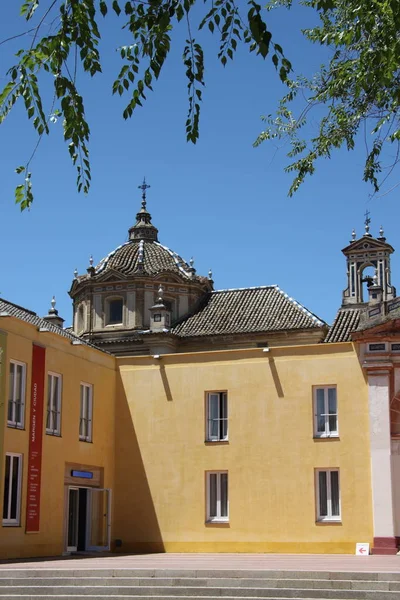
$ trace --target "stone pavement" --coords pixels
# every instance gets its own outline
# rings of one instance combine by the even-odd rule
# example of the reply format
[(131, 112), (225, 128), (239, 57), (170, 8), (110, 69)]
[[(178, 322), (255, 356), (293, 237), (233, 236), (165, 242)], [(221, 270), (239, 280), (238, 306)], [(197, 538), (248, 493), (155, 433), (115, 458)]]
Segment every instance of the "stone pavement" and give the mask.
[(65, 557), (43, 558), (0, 561), (0, 570), (5, 569), (64, 569), (69, 570), (92, 569), (130, 569), (159, 571), (164, 570), (170, 571), (187, 570), (187, 576), (192, 571), (240, 570), (257, 571), (310, 571), (368, 573), (400, 573), (400, 556), (370, 556), (340, 555), (278, 554), (230, 554), (218, 553), (214, 554), (170, 553), (137, 555), (131, 554), (108, 554), (84, 555)]

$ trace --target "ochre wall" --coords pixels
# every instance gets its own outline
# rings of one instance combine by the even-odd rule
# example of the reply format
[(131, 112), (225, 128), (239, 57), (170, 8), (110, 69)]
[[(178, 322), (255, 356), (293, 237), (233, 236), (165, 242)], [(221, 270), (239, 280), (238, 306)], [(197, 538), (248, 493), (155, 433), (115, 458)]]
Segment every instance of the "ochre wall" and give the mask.
[[(230, 552), (277, 552), (354, 553), (355, 542), (372, 542), (372, 521), (367, 387), (353, 345), (339, 344), (276, 348), (265, 354), (260, 349), (167, 355), (158, 360), (151, 357), (117, 358), (120, 376), (117, 386), (116, 456), (114, 522), (113, 537), (122, 540), (121, 551)], [(337, 384), (340, 439), (313, 440), (312, 385)], [(342, 523), (316, 523), (314, 468), (340, 468), (341, 505)], [(229, 470), (230, 524), (205, 524), (205, 474), (206, 470)], [(229, 411), (229, 443), (205, 444), (205, 394), (206, 390), (227, 390)]]
[[(7, 333), (6, 372), (6, 403), (8, 398), (9, 360), (13, 359), (27, 363), (25, 430), (8, 428), (6, 421), (4, 432), (4, 452), (23, 453), (23, 464), (21, 522), (20, 526), (2, 526), (0, 538), (0, 558), (60, 555), (64, 549), (64, 468), (66, 462), (96, 466), (104, 468), (104, 487), (114, 488), (113, 474), (114, 466), (115, 358), (83, 345), (73, 346), (69, 340), (48, 332), (38, 332), (36, 327), (9, 317), (0, 319), (0, 328)], [(25, 533), (30, 410), (32, 347), (33, 342), (46, 347), (44, 413), (42, 459), (40, 533)], [(62, 374), (62, 398), (61, 437), (46, 435), (47, 371)], [(93, 383), (93, 443), (79, 442), (80, 382)], [(1, 467), (0, 500), (1, 508), (3, 503), (4, 469), (4, 455)]]

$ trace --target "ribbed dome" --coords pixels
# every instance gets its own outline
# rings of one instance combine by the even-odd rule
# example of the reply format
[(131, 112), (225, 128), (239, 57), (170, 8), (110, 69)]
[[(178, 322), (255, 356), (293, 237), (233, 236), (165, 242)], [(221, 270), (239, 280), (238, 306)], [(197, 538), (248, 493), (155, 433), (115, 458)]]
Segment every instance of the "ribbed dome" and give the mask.
[(112, 269), (126, 276), (138, 274), (149, 275), (154, 275), (163, 272), (169, 272), (178, 274), (189, 279), (193, 279), (194, 273), (194, 269), (187, 264), (180, 256), (168, 248), (155, 241), (131, 240), (117, 248), (107, 256), (101, 260), (95, 269), (95, 273), (99, 274), (108, 270)]

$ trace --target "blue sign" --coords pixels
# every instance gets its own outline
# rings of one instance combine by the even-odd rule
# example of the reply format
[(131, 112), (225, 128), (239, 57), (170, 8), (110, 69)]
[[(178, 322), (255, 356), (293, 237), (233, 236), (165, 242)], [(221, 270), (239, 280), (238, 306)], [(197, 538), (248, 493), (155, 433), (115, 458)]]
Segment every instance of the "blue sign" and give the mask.
[(72, 470), (71, 472), (71, 476), (73, 477), (77, 477), (87, 479), (93, 479), (93, 472), (81, 471), (76, 470)]

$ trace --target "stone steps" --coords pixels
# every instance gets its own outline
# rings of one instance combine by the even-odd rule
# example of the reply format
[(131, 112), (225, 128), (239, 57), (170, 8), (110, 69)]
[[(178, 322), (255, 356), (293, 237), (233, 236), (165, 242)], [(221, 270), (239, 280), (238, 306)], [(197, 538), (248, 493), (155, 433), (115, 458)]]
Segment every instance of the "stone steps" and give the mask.
[(400, 600), (400, 571), (395, 573), (347, 572), (278, 571), (180, 570), (112, 569), (44, 569), (32, 568), (22, 569), (6, 567), (0, 570), (0, 600), (22, 598), (26, 600), (56, 600), (62, 598), (70, 598), (74, 600), (93, 598), (101, 600), (108, 598), (144, 600), (266, 600), (289, 600), (293, 599), (310, 600)]
[[(69, 577), (45, 578), (41, 577), (27, 578), (35, 587), (42, 586), (46, 587), (55, 585), (59, 587), (70, 586), (113, 586), (143, 588), (164, 588), (168, 590), (172, 587), (183, 588), (204, 587), (209, 588), (266, 588), (337, 589), (383, 591), (400, 591), (400, 581), (341, 580), (286, 579), (270, 578), (265, 579), (229, 578), (147, 578), (121, 577), (81, 577)], [(23, 578), (0, 578), (0, 589), (6, 587), (29, 585)]]
[(62, 586), (53, 585), (43, 586), (30, 585), (24, 586), (1, 586), (0, 591), (0, 597), (10, 597), (14, 595), (53, 596), (68, 596), (73, 597), (77, 595), (83, 596), (90, 595), (107, 596), (111, 594), (122, 597), (127, 595), (139, 598), (150, 598), (159, 600), (163, 598), (205, 598), (209, 599), (230, 597), (237, 598), (267, 598), (275, 600), (279, 598), (313, 598), (357, 600), (385, 600), (391, 598), (398, 600), (400, 594), (396, 591), (358, 590), (344, 589), (332, 589), (272, 588), (251, 588), (239, 587), (235, 588), (193, 587), (158, 587), (122, 586), (116, 583), (112, 586), (107, 585), (89, 586), (78, 585)]

